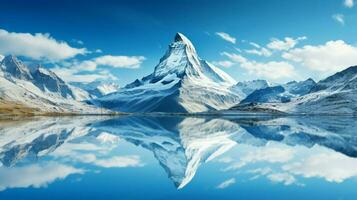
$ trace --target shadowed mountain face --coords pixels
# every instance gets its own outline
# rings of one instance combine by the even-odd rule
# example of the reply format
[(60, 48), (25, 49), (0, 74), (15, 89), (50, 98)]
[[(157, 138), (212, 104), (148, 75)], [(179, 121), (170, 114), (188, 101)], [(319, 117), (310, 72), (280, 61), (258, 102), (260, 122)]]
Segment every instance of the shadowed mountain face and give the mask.
[(316, 84), (314, 80), (310, 79), (306, 79), (308, 80), (298, 82), (294, 81), (281, 85), (269, 87), (267, 87), (253, 91), (244, 99), (240, 102), (240, 104), (251, 103), (276, 103), (280, 102), (283, 103), (291, 101), (292, 98), (299, 97), (308, 94), (311, 90)]
[(60, 78), (53, 72), (40, 65), (31, 68), (27, 66), (19, 60), (13, 55), (9, 55), (4, 58), (0, 65), (2, 70), (5, 74), (5, 78), (16, 83), (16, 79), (22, 80), (24, 81), (28, 81), (32, 83), (42, 91), (44, 92), (48, 91), (57, 94), (62, 97), (75, 99), (76, 97), (74, 93), (70, 87)]
[(356, 93), (357, 87), (357, 66), (352, 66), (325, 79), (320, 81), (312, 88), (312, 92), (301, 99), (298, 99), (296, 103), (297, 105), (296, 109), (300, 112), (315, 113), (345, 114), (357, 114), (357, 97)]
[(302, 114), (327, 115), (357, 115), (357, 97), (356, 93), (357, 85), (357, 66), (353, 66), (346, 69), (316, 83), (311, 79), (300, 82), (290, 82), (283, 85), (256, 90), (249, 95), (236, 106), (230, 110), (254, 110), (275, 111), (279, 111), (287, 113)]
[[(9, 121), (0, 123), (0, 161), (4, 167), (12, 167), (27, 159), (38, 160), (45, 156), (56, 158), (70, 156), (68, 147), (60, 148), (69, 145), (73, 149), (81, 149), (89, 145), (94, 139), (104, 141), (112, 141), (116, 139), (120, 139), (139, 147), (150, 151), (160, 165), (165, 171), (177, 188), (183, 188), (192, 180), (201, 164), (214, 160), (237, 146), (246, 145), (263, 149), (272, 142), (283, 144), (295, 148), (300, 146), (308, 149), (319, 146), (329, 149), (351, 158), (357, 157), (357, 137), (355, 133), (357, 126), (356, 120), (352, 118), (272, 118), (268, 117), (262, 118), (204, 118), (164, 116), (127, 116), (129, 117), (105, 118), (100, 117), (36, 118), (32, 120), (19, 122)], [(79, 155), (81, 162), (87, 162), (84, 157), (89, 155)]]

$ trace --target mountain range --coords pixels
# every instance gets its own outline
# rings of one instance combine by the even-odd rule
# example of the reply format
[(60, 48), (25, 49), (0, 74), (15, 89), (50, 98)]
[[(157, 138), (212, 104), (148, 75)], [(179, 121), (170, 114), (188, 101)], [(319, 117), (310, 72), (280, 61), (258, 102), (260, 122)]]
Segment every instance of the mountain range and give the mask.
[(154, 69), (152, 73), (121, 88), (116, 84), (105, 81), (97, 81), (90, 83), (83, 83), (79, 82), (67, 83), (52, 71), (42, 65), (28, 66), (12, 55), (6, 56), (0, 63), (0, 112), (4, 112), (4, 108), (10, 111), (21, 106), (40, 112), (98, 113), (103, 108), (113, 111), (130, 112), (203, 113), (214, 111), (222, 112), (245, 113), (257, 112), (303, 114), (357, 114), (357, 96), (355, 95), (357, 87), (357, 66), (350, 67), (318, 82), (311, 79), (299, 82), (293, 81), (283, 84), (272, 84), (264, 80), (258, 80), (238, 82), (226, 73), (198, 56), (195, 48), (189, 39), (181, 33), (177, 33), (164, 55)]
[[(286, 101), (277, 102), (276, 97), (281, 94), (285, 94), (285, 90), (273, 91), (277, 88), (270, 88), (270, 90), (263, 90), (264, 93), (256, 95), (253, 93), (248, 99), (241, 101), (241, 103), (236, 106), (231, 108), (230, 110), (261, 110), (280, 111), (285, 113), (300, 114), (324, 114), (345, 115), (343, 114), (353, 115), (357, 115), (357, 97), (356, 93), (357, 89), (357, 66), (352, 66), (327, 78), (315, 83), (311, 79), (301, 83), (308, 92), (302, 95), (298, 94), (293, 98), (285, 99)], [(275, 98), (263, 98), (266, 96), (275, 96)], [(254, 92), (257, 93), (261, 93), (262, 89)], [(258, 96), (260, 97), (252, 97), (252, 95)], [(256, 100), (258, 101), (250, 101), (250, 99)], [(265, 101), (260, 101), (262, 98)]]
[(91, 94), (86, 91), (68, 84), (64, 81), (52, 71), (46, 68), (41, 65), (29, 66), (20, 61), (16, 56), (8, 55), (0, 62), (0, 104), (8, 108), (10, 112), (20, 105), (27, 108), (28, 113), (23, 113), (21, 114), (47, 113), (51, 112), (60, 113), (97, 113), (101, 110), (82, 102), (82, 101), (91, 98)]

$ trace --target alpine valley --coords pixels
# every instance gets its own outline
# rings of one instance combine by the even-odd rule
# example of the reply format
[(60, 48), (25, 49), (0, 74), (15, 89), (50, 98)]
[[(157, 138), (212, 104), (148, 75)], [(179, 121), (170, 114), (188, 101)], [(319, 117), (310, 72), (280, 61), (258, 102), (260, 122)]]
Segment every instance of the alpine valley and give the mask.
[(11, 114), (25, 114), (29, 112), (33, 114), (46, 112), (87, 114), (92, 113), (99, 113), (104, 109), (109, 112), (148, 113), (152, 112), (175, 113), (218, 113), (253, 114), (257, 113), (302, 114), (345, 114), (352, 115), (357, 114), (357, 66), (350, 67), (318, 82), (311, 79), (299, 82), (293, 81), (279, 85), (270, 83), (264, 80), (257, 80), (242, 82), (238, 82), (230, 76), (212, 64), (200, 58), (190, 40), (181, 33), (177, 33), (165, 54), (155, 67), (152, 73), (121, 88), (116, 83), (96, 81), (92, 83), (67, 83), (52, 71), (42, 65), (28, 66), (12, 55), (7, 56), (1, 61), (0, 70), (0, 113)]

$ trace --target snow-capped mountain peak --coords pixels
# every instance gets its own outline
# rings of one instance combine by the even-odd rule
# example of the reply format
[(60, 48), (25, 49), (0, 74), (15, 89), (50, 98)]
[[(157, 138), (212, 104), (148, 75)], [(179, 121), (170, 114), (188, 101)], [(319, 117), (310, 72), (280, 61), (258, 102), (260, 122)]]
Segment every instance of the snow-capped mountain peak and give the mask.
[(260, 89), (258, 89), (254, 91), (243, 100), (242, 99), (241, 104), (250, 103), (259, 103), (288, 102), (293, 98), (302, 96), (308, 94), (311, 90), (316, 84), (316, 82), (312, 79), (310, 78), (306, 80), (298, 82), (296, 81), (292, 81), (285, 84), (274, 86), (267, 87)]
[(177, 33), (173, 41), (169, 46), (165, 54), (160, 60), (159, 64), (155, 68), (153, 73), (140, 79), (138, 79), (126, 86), (118, 92), (110, 94), (92, 102), (99, 106), (120, 111), (132, 112), (136, 111), (145, 112), (199, 112), (227, 108), (231, 105), (238, 103), (240, 97), (233, 92), (230, 87), (237, 83), (233, 78), (218, 68), (204, 60), (200, 59), (191, 41), (181, 33)]
[(248, 81), (238, 82), (236, 85), (232, 86), (232, 90), (233, 90), (243, 99), (252, 93), (257, 90), (266, 88), (271, 86), (272, 85), (265, 80), (251, 80), (253, 81)]
[(191, 52), (190, 53), (197, 55), (195, 48), (189, 39), (181, 33), (176, 33), (174, 41), (177, 42), (179, 42), (185, 44), (187, 49)]
[(32, 77), (29, 68), (25, 65), (13, 55), (8, 55), (2, 60), (1, 64), (1, 68), (5, 74), (5, 76), (17, 78), (17, 79), (28, 80), (32, 79)]
[(26, 65), (13, 55), (5, 57), (1, 63), (0, 74), (0, 94), (1, 100), (8, 102), (21, 104), (29, 108), (34, 108), (32, 109), (48, 112), (82, 112), (85, 108), (90, 112), (95, 112), (98, 110), (78, 101), (87, 100), (89, 97), (88, 93), (77, 88), (70, 86), (59, 77), (55, 73), (39, 64), (35, 65), (33, 68)]
[(164, 77), (170, 74), (175, 74), (179, 77), (182, 77), (188, 74), (196, 75), (197, 77), (199, 69), (198, 67), (199, 63), (199, 59), (195, 49), (191, 42), (181, 33), (177, 33), (174, 39), (174, 42), (169, 45), (169, 48), (165, 55), (160, 59), (160, 63), (156, 66), (153, 75), (154, 80), (159, 80)]
[(331, 91), (339, 90), (344, 89), (348, 89), (352, 87), (348, 86), (345, 85), (352, 82), (356, 82), (357, 74), (357, 66), (352, 66), (327, 78), (320, 81), (318, 83), (312, 90), (314, 92), (322, 90), (327, 89)]
[(194, 81), (199, 81), (203, 84), (209, 82), (213, 83), (215, 82), (224, 83), (227, 85), (232, 85), (237, 82), (227, 74), (207, 61), (200, 59), (191, 41), (185, 36), (181, 33), (177, 33), (174, 38), (174, 42), (169, 45), (169, 48), (165, 55), (160, 59), (160, 63), (156, 66), (151, 78), (151, 82), (154, 83), (162, 79), (167, 76), (176, 76), (181, 79), (185, 78)]

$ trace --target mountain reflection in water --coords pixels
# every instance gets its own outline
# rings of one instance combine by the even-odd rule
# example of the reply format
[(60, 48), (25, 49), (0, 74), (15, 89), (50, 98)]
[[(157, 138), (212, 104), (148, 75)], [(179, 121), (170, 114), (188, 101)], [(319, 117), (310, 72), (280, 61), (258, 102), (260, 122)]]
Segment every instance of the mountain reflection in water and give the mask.
[[(80, 177), (88, 173), (87, 165), (94, 166), (98, 169), (115, 168), (146, 167), (142, 155), (121, 149), (121, 142), (132, 144), (137, 148), (150, 152), (166, 173), (177, 189), (181, 189), (190, 184), (202, 164), (207, 162), (220, 163), (219, 173), (230, 172), (251, 174), (249, 181), (264, 177), (271, 182), (287, 185), (294, 184), (304, 186), (304, 179), (321, 178), (329, 182), (340, 183), (357, 175), (357, 134), (357, 122), (354, 118), (334, 117), (259, 118), (235, 117), (193, 117), (159, 116), (87, 117), (37, 117), (17, 120), (13, 119), (0, 121), (0, 190), (4, 191), (11, 188), (19, 188), (51, 186), (54, 181), (67, 178), (71, 175), (76, 174)], [(229, 178), (215, 187), (223, 189), (236, 183), (236, 178)]]

